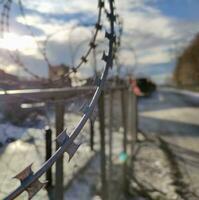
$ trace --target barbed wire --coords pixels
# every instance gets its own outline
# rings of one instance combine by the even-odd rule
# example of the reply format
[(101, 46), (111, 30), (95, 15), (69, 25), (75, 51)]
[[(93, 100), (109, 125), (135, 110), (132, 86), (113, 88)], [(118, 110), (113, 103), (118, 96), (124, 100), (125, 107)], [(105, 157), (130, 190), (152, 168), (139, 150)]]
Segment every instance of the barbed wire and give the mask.
[[(109, 49), (107, 55), (104, 51), (102, 58), (106, 64), (105, 65), (103, 72), (97, 86), (97, 88), (90, 103), (81, 119), (75, 128), (70, 135), (67, 134), (66, 129), (58, 136), (56, 140), (60, 147), (49, 160), (44, 163), (39, 170), (34, 173), (31, 168), (32, 164), (30, 165), (17, 175), (14, 177), (20, 180), (21, 184), (20, 186), (5, 198), (5, 200), (9, 200), (14, 199), (22, 193), (22, 192), (27, 191), (30, 199), (42, 188), (44, 187), (45, 183), (40, 183), (39, 179), (66, 151), (69, 156), (69, 162), (78, 149), (80, 145), (74, 142), (75, 138), (80, 134), (80, 132), (91, 115), (94, 109), (97, 104), (98, 100), (105, 85), (105, 82), (107, 78), (109, 69), (113, 67), (113, 57), (114, 45), (116, 41), (115, 30), (115, 22), (116, 20), (114, 12), (114, 0), (109, 0), (109, 12), (107, 16), (109, 20), (110, 26), (110, 31), (105, 33), (105, 38), (107, 38), (109, 42)], [(99, 1), (100, 8), (103, 4), (104, 7), (104, 1), (100, 0)], [(85, 62), (85, 59), (82, 59), (82, 62)]]
[[(64, 74), (64, 77), (58, 77), (52, 80), (42, 78), (28, 69), (22, 61), (19, 54), (18, 50), (15, 51), (15, 57), (10, 51), (9, 54), (10, 58), (14, 61), (17, 66), (21, 67), (26, 73), (30, 75), (34, 78), (43, 81), (49, 81), (55, 83), (66, 78), (66, 77), (70, 77), (68, 76), (73, 73), (76, 74), (78, 69), (85, 63), (88, 61), (88, 56), (90, 55), (91, 51), (97, 47), (96, 41), (98, 33), (102, 28), (101, 22), (101, 18), (102, 10), (104, 7), (104, 1), (99, 1), (98, 4), (99, 11), (98, 12), (98, 18), (95, 26), (95, 30), (92, 38), (89, 44), (89, 47), (85, 54), (81, 57), (81, 59), (77, 65), (72, 67), (69, 71), (68, 73)], [(20, 12), (25, 21), (25, 24), (30, 34), (33, 38), (36, 44), (49, 68), (53, 69), (53, 67), (48, 58), (47, 55), (46, 49), (48, 41), (54, 34), (49, 35), (45, 41), (44, 42), (44, 46), (43, 51), (40, 46), (40, 45), (35, 36), (30, 26), (27, 22), (25, 11), (23, 4), (21, 0), (18, 0), (18, 4), (19, 6)], [(117, 50), (117, 46), (120, 45), (120, 40), (118, 36), (118, 39), (116, 43), (115, 48), (114, 52), (118, 51)], [(2, 35), (4, 31), (4, 22), (3, 19), (1, 24), (2, 30)], [(10, 13), (10, 6), (5, 6), (6, 9), (7, 7), (7, 12)], [(12, 0), (7, 0), (4, 4), (8, 5), (8, 1), (12, 3)], [(116, 15), (116, 24), (118, 20), (120, 15)], [(8, 29), (9, 23), (6, 23), (5, 29)], [(107, 11), (105, 8), (104, 10), (107, 15)], [(2, 16), (4, 16), (4, 12), (2, 12)], [(8, 16), (8, 20), (6, 21), (9, 21), (9, 15), (6, 16)], [(119, 30), (123, 30), (120, 27)]]
[[(115, 14), (115, 23), (118, 27), (118, 33), (117, 35), (116, 33), (115, 40), (113, 51), (113, 57), (115, 60), (116, 63), (116, 58), (119, 56), (116, 56), (117, 52), (118, 52), (121, 45), (121, 39), (123, 31), (123, 23), (122, 19), (119, 14)], [(95, 33), (93, 38), (89, 44), (94, 43), (95, 45), (95, 47), (90, 47), (85, 55), (81, 57), (81, 61), (67, 73), (64, 76), (64, 78), (70, 77), (69, 76), (74, 73), (75, 74), (76, 74), (78, 69), (80, 68), (83, 63), (87, 63), (88, 59), (87, 59), (93, 49), (95, 52), (98, 45), (97, 42), (97, 34), (95, 38)], [(106, 16), (109, 18), (109, 14), (107, 9), (104, 7), (104, 3), (103, 6), (101, 9), (103, 8), (103, 10)], [(95, 24), (96, 30), (96, 31), (102, 30), (103, 25), (101, 23), (99, 30), (96, 28), (98, 27), (100, 23), (99, 22)], [(48, 41), (54, 34), (53, 34), (49, 36), (50, 37), (46, 40), (46, 44), (45, 47), (47, 45)], [(60, 78), (56, 78), (58, 79), (53, 80), (53, 82), (60, 81)], [(86, 62), (83, 62), (82, 58), (85, 57), (86, 57)], [(98, 81), (96, 80), (92, 81), (95, 83)], [(81, 79), (81, 81), (87, 80), (85, 79)], [(98, 79), (98, 76), (96, 76), (95, 79)], [(102, 43), (103, 41), (103, 40), (99, 42)], [(102, 14), (102, 13), (100, 15), (100, 19)], [(114, 9), (115, 10), (116, 10), (115, 6)], [(102, 10), (100, 11), (102, 12)], [(55, 34), (57, 34), (56, 32)], [(99, 4), (100, 6), (100, 3)], [(93, 42), (92, 41), (93, 39)]]
[[(95, 25), (95, 28), (93, 36), (89, 43), (89, 47), (84, 54), (85, 55), (82, 55), (80, 60), (77, 65), (71, 67), (69, 72), (64, 74), (64, 78), (70, 77), (69, 76), (74, 73), (75, 74), (76, 74), (78, 69), (84, 64), (88, 62), (88, 58), (93, 49), (95, 49), (97, 46), (96, 41), (99, 31), (102, 30), (101, 17), (102, 19), (102, 11), (104, 7), (104, 0), (98, 0), (98, 14), (97, 21)], [(45, 46), (44, 51), (47, 58), (46, 48), (47, 44), (51, 37), (58, 33), (55, 33), (48, 36), (45, 42)], [(52, 81), (55, 82), (60, 80), (60, 78), (58, 78), (54, 80)]]
[[(95, 25), (95, 30), (92, 38), (89, 44), (89, 47), (85, 54), (81, 57), (81, 59), (77, 65), (72, 67), (69, 72), (70, 73), (64, 74), (65, 78), (69, 76), (70, 74), (75, 73), (76, 73), (79, 68), (85, 63), (88, 61), (88, 57), (90, 54), (93, 48), (96, 48), (96, 40), (98, 33), (102, 28), (101, 22), (101, 18), (102, 10), (104, 6), (104, 1), (99, 1), (98, 4), (98, 9), (99, 7), (97, 21)], [(53, 34), (47, 37), (47, 38), (44, 42), (44, 46), (43, 51), (33, 32), (30, 26), (27, 21), (24, 6), (21, 0), (18, 0), (19, 9), (21, 14), (25, 21), (25, 25), (27, 28), (30, 34), (33, 38), (39, 50), (43, 57), (43, 58), (47, 64), (48, 68), (49, 68), (53, 69), (53, 65), (50, 62), (47, 55), (46, 49), (47, 43), (50, 38)], [(9, 21), (10, 15), (9, 15), (11, 7), (12, 0), (8, 0), (1, 3), (3, 3), (3, 9), (1, 15), (1, 33), (3, 37), (3, 33), (4, 35), (5, 30), (9, 31)], [(37, 75), (29, 70), (24, 64), (20, 58), (19, 54), (17, 52), (16, 59), (10, 52), (10, 56), (13, 61), (27, 73), (33, 77), (41, 80), (41, 78)], [(53, 82), (55, 82), (59, 81), (64, 78), (60, 78), (54, 79)]]
[[(1, 1), (0, 4), (3, 4), (3, 6), (0, 17), (0, 34), (3, 39), (3, 37), (5, 32), (9, 32), (10, 22), (9, 24), (10, 18), (11, 6), (13, 2), (13, 0), (3, 0), (5, 1)], [(41, 77), (40, 77), (36, 74), (30, 71), (24, 64), (21, 59), (17, 50), (15, 52), (15, 56), (8, 50), (7, 52), (9, 56), (14, 62), (17, 66), (21, 67), (24, 71), (33, 77), (41, 80)], [(20, 5), (20, 0), (19, 3)]]
[(10, 13), (12, 2), (12, 0), (7, 0), (5, 1), (6, 0), (2, 1), (1, 0), (0, 4), (3, 4), (3, 8), (1, 13), (0, 24), (1, 36), (3, 36), (3, 34), (5, 31), (9, 32), (9, 27)]
[[(66, 79), (70, 74), (75, 73), (76, 73), (79, 68), (85, 63), (88, 61), (88, 58), (93, 48), (96, 48), (96, 41), (99, 30), (103, 29), (102, 28), (101, 23), (101, 18), (102, 10), (104, 6), (104, 1), (99, 1), (98, 5), (99, 11), (98, 9), (98, 14), (97, 21), (95, 25), (95, 29), (94, 34), (89, 44), (89, 47), (86, 52), (81, 58), (81, 59), (77, 65), (72, 67), (68, 73), (64, 75)], [(36, 43), (38, 48), (43, 56), (43, 57), (49, 68), (53, 69), (53, 66), (48, 58), (47, 53), (47, 44), (51, 37), (58, 33), (57, 32), (52, 34), (48, 36), (44, 42), (44, 45), (43, 50), (41, 49), (39, 44), (31, 28), (28, 24), (26, 18), (24, 7), (21, 0), (19, 0), (19, 5), (21, 13), (25, 21), (27, 27), (31, 35), (34, 39)], [(63, 78), (58, 78), (54, 80), (52, 81), (54, 82), (59, 81)]]

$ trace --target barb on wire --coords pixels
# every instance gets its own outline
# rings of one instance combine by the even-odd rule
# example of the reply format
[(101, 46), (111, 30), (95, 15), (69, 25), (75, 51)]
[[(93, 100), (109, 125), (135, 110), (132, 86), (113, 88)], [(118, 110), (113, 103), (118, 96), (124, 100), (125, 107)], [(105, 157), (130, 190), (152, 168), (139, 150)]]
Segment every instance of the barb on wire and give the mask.
[[(28, 193), (29, 199), (30, 199), (41, 189), (46, 185), (46, 183), (42, 183), (38, 180), (37, 180), (34, 182), (25, 189)], [(33, 175), (32, 166), (32, 164), (30, 165), (14, 177), (15, 178), (19, 180), (20, 180), (22, 186), (24, 183), (27, 179), (29, 177), (32, 175)]]
[[(119, 76), (120, 67), (121, 67), (119, 60), (119, 53), (121, 45), (121, 39), (123, 32), (123, 21), (119, 14), (117, 12), (113, 17), (115, 21), (116, 26), (117, 24), (117, 28), (115, 28), (115, 30), (117, 34), (116, 33), (115, 43), (113, 47), (113, 56), (115, 64), (117, 67), (117, 76)], [(105, 15), (110, 19), (111, 16), (110, 15), (107, 9), (104, 9)], [(116, 6), (114, 6), (114, 9), (116, 9)]]
[(117, 76), (119, 77), (121, 65), (119, 58), (119, 54), (121, 47), (121, 39), (123, 32), (123, 22), (122, 18), (118, 15), (116, 15), (117, 17), (116, 16), (117, 21), (116, 19), (118, 26), (118, 36), (116, 40), (116, 44), (114, 48), (114, 55), (115, 63), (117, 67)]

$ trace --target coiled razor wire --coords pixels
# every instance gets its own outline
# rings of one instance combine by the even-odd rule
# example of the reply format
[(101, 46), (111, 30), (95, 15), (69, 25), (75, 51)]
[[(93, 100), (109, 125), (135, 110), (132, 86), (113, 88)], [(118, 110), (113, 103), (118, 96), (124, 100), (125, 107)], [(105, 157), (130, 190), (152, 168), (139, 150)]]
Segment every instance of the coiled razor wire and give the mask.
[[(64, 75), (64, 78), (68, 77), (73, 73), (77, 73), (77, 70), (84, 64), (88, 62), (88, 58), (93, 49), (95, 49), (97, 46), (96, 42), (99, 31), (102, 30), (101, 17), (102, 19), (102, 11), (104, 7), (104, 2), (103, 0), (99, 0), (98, 3), (98, 16), (97, 21), (95, 25), (95, 28), (93, 36), (90, 42), (89, 43), (89, 47), (85, 54), (81, 57), (81, 59), (77, 65), (72, 67), (69, 72)], [(45, 42), (44, 51), (43, 53), (46, 59), (47, 58), (48, 60), (46, 50), (47, 44), (49, 40), (54, 34), (52, 34), (48, 36)], [(53, 79), (53, 83), (54, 81), (58, 81), (60, 80), (59, 78), (54, 80)], [(51, 66), (52, 68), (52, 65)]]
[[(99, 1), (98, 6), (99, 10), (98, 15), (98, 19), (96, 24), (95, 25), (95, 29), (93, 37), (89, 43), (90, 48), (86, 51), (86, 52), (81, 58), (81, 59), (77, 65), (72, 67), (69, 72), (64, 74), (64, 78), (70, 77), (69, 76), (74, 73), (75, 74), (76, 74), (78, 70), (83, 64), (88, 62), (88, 58), (91, 52), (91, 51), (96, 49), (98, 45), (97, 42), (97, 38), (98, 32), (102, 30), (101, 17), (102, 19), (102, 12), (104, 9), (104, 12), (109, 19), (109, 14), (107, 10), (104, 6), (104, 2), (103, 1)], [(123, 30), (123, 25), (121, 17), (120, 18), (119, 14), (115, 14), (115, 22), (118, 26), (118, 30), (119, 34), (115, 36), (115, 41), (113, 51), (113, 57), (114, 59), (117, 52), (119, 49), (121, 42), (121, 38)], [(46, 57), (47, 59), (47, 54), (46, 49), (48, 41), (49, 43), (50, 38), (54, 36), (57, 32), (48, 36), (44, 44), (44, 54)], [(56, 78), (58, 79), (50, 80), (53, 82), (60, 81), (60, 78)], [(74, 28), (76, 28), (75, 26)]]
[[(90, 54), (93, 48), (96, 48), (96, 41), (99, 30), (101, 30), (102, 26), (101, 24), (101, 20), (102, 10), (104, 6), (104, 2), (103, 1), (99, 1), (98, 8), (98, 13), (97, 22), (96, 22), (94, 34), (89, 44), (89, 47), (85, 54), (85, 55), (82, 56), (80, 62), (76, 65), (78, 66), (73, 66), (71, 70), (67, 75), (68, 76), (72, 73), (76, 73), (78, 69), (79, 68), (85, 63), (88, 61), (88, 57)], [(26, 26), (29, 31), (31, 35), (34, 39), (38, 47), (38, 49), (40, 49), (39, 45), (35, 37), (35, 36), (27, 22), (24, 7), (21, 0), (19, 0), (19, 6), (21, 14), (23, 17), (26, 23)], [(48, 40), (55, 34), (50, 34), (44, 42), (44, 47), (41, 51), (42, 54), (44, 59), (48, 65), (49, 68), (51, 68), (53, 67), (49, 60), (47, 56), (46, 48)]]
[[(69, 77), (68, 76), (73, 73), (76, 73), (79, 68), (85, 63), (87, 63), (88, 59), (89, 56), (92, 50), (93, 49), (97, 47), (96, 40), (99, 32), (102, 28), (101, 21), (102, 10), (104, 7), (104, 1), (99, 0), (98, 7), (98, 14), (97, 21), (95, 25), (95, 30), (92, 38), (89, 44), (89, 47), (85, 54), (82, 56), (80, 61), (75, 67), (74, 65), (66, 75), (65, 73), (65, 77)], [(42, 51), (40, 47), (40, 46), (33, 32), (27, 22), (26, 17), (25, 10), (21, 0), (18, 0), (19, 9), (21, 14), (25, 21), (25, 24), (30, 34), (33, 38), (44, 59), (48, 66), (48, 67), (52, 69), (53, 67), (49, 60), (47, 56), (46, 50), (46, 46), (49, 39), (53, 35), (48, 36), (46, 41), (44, 43), (44, 47)], [(11, 0), (2, 1), (3, 7), (1, 14), (0, 27), (1, 35), (2, 37), (5, 31), (9, 32), (9, 25), (11, 6), (13, 1)], [(18, 51), (16, 57), (14, 57), (10, 52), (9, 54), (10, 58), (20, 67), (27, 73), (33, 77), (37, 79), (41, 79), (40, 77), (33, 73), (24, 65), (19, 56)], [(57, 79), (52, 81), (58, 81), (61, 79)]]
[[(15, 50), (15, 55), (9, 51), (7, 51), (10, 58), (27, 73), (36, 79), (42, 81), (43, 84), (51, 83), (54, 83), (61, 80), (60, 78), (52, 80), (49, 80), (45, 78), (41, 78), (41, 77), (31, 72), (24, 64), (20, 58), (19, 52)], [(98, 47), (97, 46), (96, 42), (98, 33), (102, 28), (101, 20), (102, 16), (102, 10), (104, 10), (104, 12), (108, 17), (108, 13), (107, 9), (105, 9), (104, 5), (104, 1), (99, 1), (98, 4), (98, 9), (99, 9), (98, 13), (97, 22), (96, 22), (93, 36), (89, 44), (94, 48)], [(121, 37), (122, 29), (122, 25), (120, 17), (117, 13), (115, 16), (116, 20), (115, 21), (119, 28), (119, 33), (117, 37), (116, 36), (116, 41), (114, 47), (114, 51), (113, 49), (114, 55), (115, 55), (120, 44)], [(27, 29), (28, 29), (31, 36), (33, 37), (38, 48), (39, 50), (39, 44), (35, 37), (35, 36), (27, 22), (26, 17), (24, 6), (21, 0), (18, 0), (19, 7), (22, 15), (25, 21)], [(50, 63), (47, 57), (46, 50), (48, 40), (56, 33), (49, 35), (45, 41), (45, 46), (44, 44), (45, 49), (43, 51), (44, 59), (48, 64)], [(27, 98), (21, 97), (22, 99), (27, 100), (31, 100), (32, 102), (36, 101), (37, 102), (38, 100), (31, 97), (32, 98)], [(92, 48), (91, 46), (86, 52), (87, 58), (91, 52)], [(93, 82), (95, 84), (99, 83), (98, 77), (95, 76)], [(65, 74), (65, 77), (69, 76), (69, 75), (74, 72), (71, 71), (67, 74)], [(77, 66), (81, 67), (83, 63), (80, 62)], [(83, 79), (80, 81), (84, 81), (87, 79)], [(1, 24), (1, 27), (3, 27), (3, 24)], [(91, 44), (95, 44), (96, 45), (91, 45)], [(4, 2), (4, 3), (8, 1), (8, 0)], [(116, 56), (113, 57), (116, 58)], [(12, 83), (15, 84), (15, 82)], [(11, 3), (13, 2), (12, 0)], [(9, 11), (10, 13), (10, 8)], [(59, 30), (62, 31), (64, 30)]]
[[(84, 113), (81, 119), (78, 123), (76, 127), (70, 135), (66, 132), (66, 128), (62, 133), (60, 133), (56, 140), (60, 147), (52, 156), (49, 160), (48, 160), (34, 173), (31, 168), (32, 164), (27, 167), (21, 172), (14, 177), (21, 181), (21, 185), (6, 197), (3, 199), (10, 200), (14, 199), (19, 196), (22, 192), (27, 191), (30, 199), (35, 195), (36, 195), (39, 190), (44, 187), (46, 183), (40, 183), (39, 179), (66, 151), (69, 156), (69, 161), (70, 161), (78, 149), (80, 145), (75, 143), (74, 141), (79, 134), (82, 129), (94, 110), (94, 109), (97, 104), (98, 100), (105, 85), (105, 82), (107, 78), (109, 69), (113, 67), (113, 48), (116, 41), (115, 30), (115, 25), (116, 18), (114, 12), (114, 0), (108, 0), (110, 12), (107, 14), (110, 24), (110, 32), (106, 32), (105, 36), (109, 41), (109, 49), (107, 55), (104, 51), (102, 58), (106, 64), (105, 63), (104, 69), (97, 85), (97, 88), (90, 103)], [(104, 1), (99, 0), (100, 5), (104, 5)]]
[[(1, 37), (3, 37), (5, 32), (9, 32), (10, 22), (9, 24), (10, 18), (11, 6), (13, 2), (13, 0), (3, 0), (5, 1), (1, 1), (0, 4), (2, 4), (2, 9), (0, 17), (0, 31)], [(29, 70), (24, 64), (21, 60), (19, 56), (18, 51), (16, 51), (16, 55), (14, 56), (9, 50), (8, 53), (9, 56), (14, 62), (16, 64), (20, 67), (27, 73), (33, 77), (37, 79), (41, 79), (41, 77), (40, 77)], [(20, 5), (20, 0), (19, 3)]]
[[(46, 83), (50, 81), (52, 83), (59, 81), (64, 78), (69, 77), (70, 74), (75, 73), (76, 73), (79, 68), (85, 63), (87, 63), (89, 55), (90, 55), (91, 51), (95, 49), (97, 46), (96, 40), (99, 32), (102, 28), (101, 20), (102, 16), (102, 11), (103, 9), (105, 13), (107, 16), (108, 12), (104, 7), (104, 2), (99, 0), (98, 5), (98, 14), (97, 21), (95, 25), (94, 33), (90, 42), (89, 43), (89, 47), (85, 54), (81, 57), (81, 59), (77, 65), (72, 67), (69, 72), (64, 75), (64, 77), (53, 79), (55, 80), (51, 80), (44, 78), (42, 78), (29, 70), (22, 61), (19, 54), (18, 50), (15, 51), (15, 55), (10, 52), (8, 52), (8, 54), (12, 60), (28, 74), (32, 76), (34, 78), (42, 81)], [(52, 34), (48, 36), (44, 42), (43, 50), (42, 48), (41, 50), (40, 45), (35, 36), (30, 26), (28, 25), (25, 11), (24, 6), (21, 0), (18, 0), (19, 9), (21, 14), (25, 21), (25, 25), (27, 28), (30, 34), (33, 38), (36, 44), (38, 49), (42, 55), (48, 67), (52, 69), (53, 67), (48, 58), (46, 50), (47, 44), (50, 38), (56, 34), (57, 34), (57, 32)], [(1, 15), (1, 24), (0, 22), (1, 32), (1, 33), (3, 37), (4, 31), (9, 31), (9, 19), (10, 15), (11, 5), (14, 2), (11, 0), (5, 0), (1, 2), (3, 5), (3, 9)], [(118, 13), (115, 16), (116, 20), (115, 21), (119, 28), (119, 33), (117, 37), (116, 38), (116, 42), (114, 46), (114, 58), (117, 59), (117, 58), (116, 54), (120, 46), (121, 41), (122, 29), (122, 21)], [(3, 17), (6, 16), (6, 18)], [(64, 30), (59, 30), (62, 31)]]

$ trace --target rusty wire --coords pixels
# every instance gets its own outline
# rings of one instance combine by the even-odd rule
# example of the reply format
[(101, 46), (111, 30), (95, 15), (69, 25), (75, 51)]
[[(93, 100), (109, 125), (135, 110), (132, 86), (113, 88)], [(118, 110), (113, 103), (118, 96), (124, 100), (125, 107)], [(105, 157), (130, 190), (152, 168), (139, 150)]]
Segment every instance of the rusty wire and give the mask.
[[(68, 135), (65, 130), (58, 136), (56, 140), (60, 147), (48, 161), (47, 161), (34, 173), (31, 168), (32, 164), (30, 165), (17, 175), (16, 178), (20, 180), (21, 184), (20, 186), (5, 198), (5, 200), (9, 200), (14, 199), (19, 196), (22, 192), (27, 191), (29, 195), (30, 200), (40, 189), (44, 187), (45, 183), (40, 183), (39, 179), (66, 151), (69, 156), (69, 161), (73, 157), (80, 145), (73, 142), (80, 133), (85, 124), (90, 117), (97, 103), (101, 93), (105, 85), (105, 82), (107, 78), (109, 70), (113, 65), (113, 57), (114, 45), (116, 41), (115, 30), (115, 24), (116, 18), (114, 12), (114, 0), (109, 0), (109, 12), (107, 16), (109, 20), (110, 26), (110, 30), (105, 35), (109, 42), (109, 49), (107, 55), (104, 51), (102, 59), (106, 62), (103, 72), (99, 81), (95, 92), (92, 99), (80, 121), (78, 123), (74, 130)], [(100, 5), (105, 2), (100, 0)], [(85, 62), (84, 58), (81, 62)]]

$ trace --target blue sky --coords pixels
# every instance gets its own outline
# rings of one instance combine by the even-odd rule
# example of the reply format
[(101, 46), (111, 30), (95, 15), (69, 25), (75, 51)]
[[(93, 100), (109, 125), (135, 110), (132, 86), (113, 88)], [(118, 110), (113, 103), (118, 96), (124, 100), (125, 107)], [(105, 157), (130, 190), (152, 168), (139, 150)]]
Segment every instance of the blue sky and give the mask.
[(172, 2), (167, 0), (163, 0), (158, 2), (156, 2), (158, 3), (154, 6), (158, 9), (165, 15), (175, 18), (176, 18), (179, 20), (189, 20), (198, 21), (199, 17), (199, 1), (195, 0), (173, 0)]
[[(174, 69), (176, 56), (180, 53), (199, 30), (199, 0), (124, 0), (126, 1), (116, 0), (119, 14), (122, 16), (124, 23), (124, 35), (122, 41), (120, 61), (123, 67), (122, 72), (124, 74), (132, 70), (135, 62), (133, 49), (136, 51), (137, 65), (136, 71), (137, 75), (142, 74), (146, 76), (150, 76), (158, 81), (164, 77), (168, 79)], [(62, 63), (71, 65), (71, 43), (74, 46), (90, 38), (91, 25), (95, 23), (97, 15), (97, 0), (75, 0), (71, 1), (59, 0), (55, 1), (49, 0), (23, 0), (25, 7), (27, 21), (35, 35), (37, 42), (42, 44), (48, 35), (55, 34), (51, 37), (47, 47), (47, 54), (51, 63), (56, 66)], [(17, 50), (26, 66), (33, 72), (42, 76), (47, 76), (47, 66), (40, 53), (34, 40), (25, 26), (25, 21), (20, 15), (18, 6), (16, 1), (12, 8), (12, 15), (10, 21), (11, 28), (10, 33), (5, 33), (4, 38), (0, 39), (0, 51), (1, 67), (10, 73), (14, 73), (20, 75), (26, 74), (16, 66), (9, 58), (5, 58), (4, 51), (8, 50), (13, 51)], [(90, 62), (79, 71), (79, 76), (87, 76), (92, 74), (91, 66), (93, 62)], [(80, 59), (82, 52), (88, 47), (86, 42), (78, 51), (76, 58), (76, 62)], [(102, 68), (103, 64), (98, 58), (98, 66)], [(101, 33), (98, 38), (102, 38), (105, 34)], [(80, 27), (72, 31), (71, 30), (78, 26)]]

